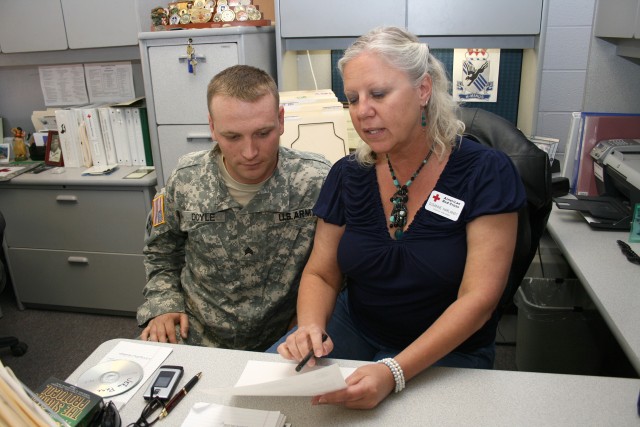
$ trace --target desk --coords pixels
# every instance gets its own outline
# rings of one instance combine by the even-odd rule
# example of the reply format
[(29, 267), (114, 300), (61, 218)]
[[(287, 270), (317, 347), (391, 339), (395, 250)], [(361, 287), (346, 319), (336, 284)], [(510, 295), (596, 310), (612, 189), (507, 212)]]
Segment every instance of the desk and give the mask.
[[(605, 231), (598, 231), (591, 229), (582, 216), (576, 211), (559, 209), (554, 205), (547, 226), (548, 230), (592, 299), (636, 371), (640, 374), (640, 278), (640, 266), (630, 263), (622, 254), (615, 240), (628, 241), (629, 232)], [(636, 252), (640, 252), (640, 243), (629, 243)]]
[[(357, 425), (400, 426), (460, 425), (489, 426), (579, 426), (594, 425), (638, 426), (639, 422), (636, 406), (640, 384), (640, 379), (615, 378), (521, 372), (443, 368), (431, 368), (409, 382), (407, 388), (399, 394), (390, 396), (375, 409), (366, 411), (352, 410), (334, 406), (311, 406), (309, 397), (280, 397), (212, 396), (204, 394), (203, 390), (234, 385), (248, 360), (283, 361), (278, 355), (264, 353), (153, 343), (172, 347), (173, 351), (164, 363), (184, 366), (185, 374), (180, 386), (200, 370), (204, 375), (195, 387), (166, 419), (159, 423), (162, 427), (179, 426), (195, 402), (203, 401), (247, 408), (282, 411), (294, 427), (313, 426), (353, 426)], [(120, 340), (110, 340), (101, 345), (66, 379), (73, 384), (85, 370), (96, 365)], [(145, 384), (121, 411), (123, 426), (136, 420), (144, 406), (142, 394), (149, 384)], [(340, 367), (356, 367), (364, 362), (339, 360)]]

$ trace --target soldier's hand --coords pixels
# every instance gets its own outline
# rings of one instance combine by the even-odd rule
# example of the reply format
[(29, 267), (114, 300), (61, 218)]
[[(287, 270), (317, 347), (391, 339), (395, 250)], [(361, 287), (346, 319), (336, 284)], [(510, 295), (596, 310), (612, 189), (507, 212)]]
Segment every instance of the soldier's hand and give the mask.
[(167, 313), (158, 316), (150, 320), (147, 326), (142, 332), (140, 338), (144, 341), (151, 341), (177, 343), (175, 328), (176, 324), (180, 324), (180, 334), (183, 340), (187, 338), (189, 325), (188, 322), (188, 316), (184, 313)]

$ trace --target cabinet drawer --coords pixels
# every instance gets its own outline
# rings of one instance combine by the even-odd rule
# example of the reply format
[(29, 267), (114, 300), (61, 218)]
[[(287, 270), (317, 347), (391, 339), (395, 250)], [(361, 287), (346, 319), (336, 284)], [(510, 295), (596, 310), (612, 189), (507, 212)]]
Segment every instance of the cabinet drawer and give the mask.
[(17, 249), (9, 248), (9, 261), (14, 282), (22, 303), (127, 312), (135, 312), (143, 300), (142, 291), (146, 282), (143, 260), (144, 255), (125, 255), (84, 252), (57, 251), (30, 249)]
[(41, 189), (19, 188), (21, 189), (3, 189), (0, 193), (0, 201), (7, 224), (5, 234), (8, 247), (34, 248), (141, 254), (144, 243), (144, 232), (147, 213), (143, 191), (123, 191), (68, 189), (63, 188)]
[(175, 167), (180, 156), (190, 152), (198, 151), (213, 148), (213, 143), (209, 126), (198, 125), (196, 126), (158, 126), (158, 134), (162, 168), (165, 182)]
[(238, 43), (217, 43), (199, 44), (196, 37), (192, 40), (198, 62), (195, 74), (189, 73), (186, 58), (187, 37), (169, 40), (176, 45), (154, 46), (148, 48), (149, 64), (151, 76), (155, 113), (157, 124), (208, 124), (208, 114), (206, 96), (208, 83), (214, 75), (228, 67), (239, 64)]

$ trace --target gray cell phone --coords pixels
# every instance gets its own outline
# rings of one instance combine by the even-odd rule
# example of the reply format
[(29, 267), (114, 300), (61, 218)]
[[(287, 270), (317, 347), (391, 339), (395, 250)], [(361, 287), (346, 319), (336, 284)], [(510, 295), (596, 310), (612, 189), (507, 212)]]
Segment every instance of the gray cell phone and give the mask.
[(171, 365), (163, 365), (158, 369), (158, 373), (153, 379), (148, 388), (143, 395), (144, 399), (149, 400), (153, 398), (157, 398), (164, 401), (170, 399), (174, 392), (183, 374), (183, 367)]

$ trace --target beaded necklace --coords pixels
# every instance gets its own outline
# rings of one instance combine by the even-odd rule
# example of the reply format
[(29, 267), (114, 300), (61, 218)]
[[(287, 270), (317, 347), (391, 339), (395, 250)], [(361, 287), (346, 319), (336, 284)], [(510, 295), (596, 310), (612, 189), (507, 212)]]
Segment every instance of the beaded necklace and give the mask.
[(388, 155), (386, 156), (393, 183), (397, 190), (390, 199), (393, 205), (389, 220), (391, 229), (396, 228), (394, 235), (396, 239), (400, 239), (403, 235), (403, 229), (407, 222), (407, 218), (408, 210), (406, 205), (408, 201), (408, 189), (422, 169), (427, 163), (434, 150), (430, 149), (418, 168), (407, 182), (401, 187), (398, 180), (396, 177)]

